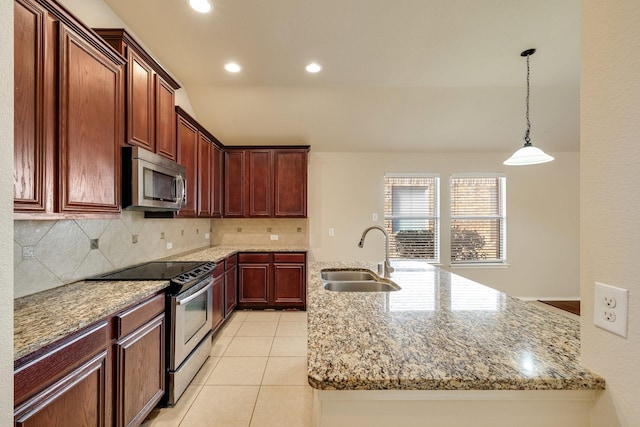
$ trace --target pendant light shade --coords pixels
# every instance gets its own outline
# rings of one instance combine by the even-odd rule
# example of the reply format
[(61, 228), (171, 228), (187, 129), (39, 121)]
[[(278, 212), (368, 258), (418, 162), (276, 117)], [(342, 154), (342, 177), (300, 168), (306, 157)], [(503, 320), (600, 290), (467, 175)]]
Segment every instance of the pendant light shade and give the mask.
[(527, 58), (527, 84), (526, 107), (526, 120), (527, 126), (524, 138), (524, 146), (518, 150), (509, 158), (502, 163), (505, 165), (512, 165), (516, 166), (521, 165), (531, 165), (549, 162), (554, 160), (554, 157), (550, 156), (540, 149), (533, 146), (530, 141), (530, 134), (529, 105), (530, 89), (529, 78), (530, 74), (529, 61), (529, 57), (536, 52), (536, 49), (529, 49), (522, 52), (520, 55)]

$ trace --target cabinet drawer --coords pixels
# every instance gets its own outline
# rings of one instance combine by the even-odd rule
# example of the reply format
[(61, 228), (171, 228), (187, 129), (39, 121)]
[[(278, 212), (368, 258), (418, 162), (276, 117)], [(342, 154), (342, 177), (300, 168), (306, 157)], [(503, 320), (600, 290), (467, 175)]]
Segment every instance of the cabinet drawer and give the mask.
[(239, 253), (238, 256), (238, 263), (266, 263), (270, 262), (270, 253)]
[(273, 258), (273, 262), (278, 263), (300, 263), (305, 262), (305, 258), (306, 254), (304, 253), (274, 253)]
[(237, 264), (237, 254), (235, 254), (230, 256), (224, 260), (225, 268), (226, 271)]
[(63, 375), (74, 369), (90, 357), (95, 355), (107, 347), (109, 339), (109, 330), (107, 322), (102, 322), (80, 332), (64, 338), (54, 349), (40, 353), (40, 351), (28, 356), (33, 359), (21, 366), (16, 366), (14, 373), (14, 404), (18, 404), (24, 401), (27, 397), (49, 385), (52, 381), (57, 380)]
[(125, 336), (153, 318), (160, 313), (164, 312), (165, 308), (165, 293), (158, 295), (127, 310), (121, 313), (116, 316), (116, 340), (124, 336)]

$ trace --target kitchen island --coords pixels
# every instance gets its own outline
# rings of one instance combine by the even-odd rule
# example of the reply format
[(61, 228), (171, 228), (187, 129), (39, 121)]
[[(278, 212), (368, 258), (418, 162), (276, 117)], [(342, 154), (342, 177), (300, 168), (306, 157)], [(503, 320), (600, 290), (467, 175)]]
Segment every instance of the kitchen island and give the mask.
[(315, 388), (315, 423), (320, 426), (363, 425), (505, 426), (588, 426), (590, 409), (598, 392), (604, 389), (604, 380), (579, 365), (579, 322), (545, 310), (464, 278), (424, 263), (408, 262), (396, 264), (391, 279), (403, 289), (393, 292), (338, 292), (323, 290), (319, 272), (324, 268), (376, 267), (370, 263), (309, 263), (308, 290), (308, 376), (310, 385)]

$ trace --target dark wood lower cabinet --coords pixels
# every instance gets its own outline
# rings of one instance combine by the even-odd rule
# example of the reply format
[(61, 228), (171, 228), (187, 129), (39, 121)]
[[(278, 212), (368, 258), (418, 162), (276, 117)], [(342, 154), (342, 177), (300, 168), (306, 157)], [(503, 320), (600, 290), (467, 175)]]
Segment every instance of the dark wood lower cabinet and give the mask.
[[(213, 313), (212, 324), (214, 332), (221, 326), (224, 320), (225, 307), (224, 288), (224, 275), (223, 268), (221, 268), (219, 273), (216, 275), (214, 272), (213, 295)], [(221, 267), (224, 265), (220, 264)]]
[(237, 305), (237, 255), (235, 254), (226, 259), (225, 262), (225, 318), (230, 315)]
[(33, 427), (139, 426), (165, 393), (165, 319), (164, 315), (165, 297), (163, 293), (151, 297), (123, 311), (108, 317), (45, 348), (16, 361), (14, 373), (14, 420), (16, 426)]
[(246, 308), (263, 309), (267, 308), (300, 309), (306, 309), (306, 253), (302, 252), (294, 253), (239, 253), (238, 258), (238, 308)]

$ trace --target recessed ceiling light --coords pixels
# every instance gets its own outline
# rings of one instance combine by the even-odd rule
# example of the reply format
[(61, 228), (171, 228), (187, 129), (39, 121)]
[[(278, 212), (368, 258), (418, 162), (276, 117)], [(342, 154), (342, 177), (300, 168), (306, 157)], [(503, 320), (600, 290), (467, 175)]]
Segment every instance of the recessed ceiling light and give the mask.
[(231, 63), (227, 63), (224, 67), (227, 71), (232, 73), (236, 73), (241, 71), (241, 66), (234, 62), (229, 62)]
[(212, 6), (208, 0), (189, 0), (189, 3), (192, 8), (196, 11), (200, 13), (207, 13), (211, 11), (212, 10)]
[(322, 67), (318, 64), (314, 62), (312, 62), (305, 67), (306, 71), (310, 73), (316, 73), (320, 71), (321, 71)]

